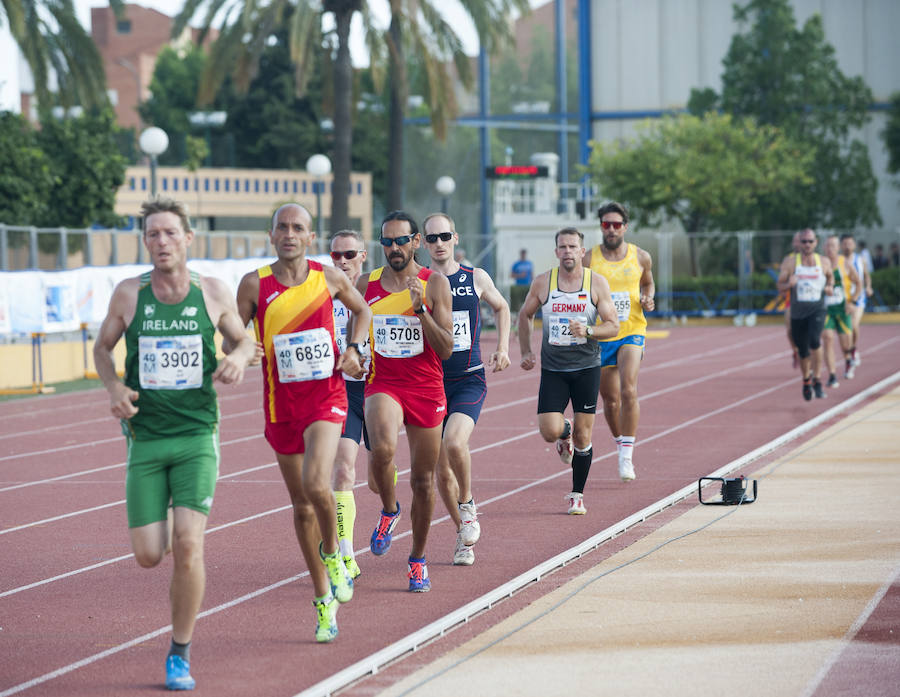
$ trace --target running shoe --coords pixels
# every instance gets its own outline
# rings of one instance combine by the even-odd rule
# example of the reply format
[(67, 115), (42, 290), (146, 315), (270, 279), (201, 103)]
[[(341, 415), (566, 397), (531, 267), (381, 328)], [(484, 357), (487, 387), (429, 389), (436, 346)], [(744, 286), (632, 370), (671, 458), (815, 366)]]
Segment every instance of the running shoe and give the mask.
[(619, 476), (623, 482), (629, 481), (633, 481), (636, 477), (632, 461), (626, 459), (619, 454), (618, 462)]
[(826, 397), (821, 381), (817, 377), (813, 384), (813, 388), (816, 399), (821, 399)]
[(861, 355), (858, 350), (854, 348), (852, 354), (852, 361), (854, 367), (859, 367), (861, 364)]
[(190, 674), (190, 663), (178, 655), (172, 654), (167, 657), (166, 662), (166, 679), (165, 684), (167, 689), (172, 690), (193, 690), (195, 686), (195, 681)]
[(831, 388), (835, 388), (839, 386), (839, 383), (834, 373), (831, 373), (828, 381), (825, 387)]
[(336, 617), (339, 605), (338, 601), (332, 594), (321, 600), (315, 600), (312, 602), (317, 614), (317, 626), (315, 634), (316, 641), (320, 643), (328, 643), (334, 640), (338, 634), (338, 628)]
[(586, 512), (583, 502), (583, 493), (572, 492), (567, 494), (565, 498), (568, 503), (568, 515), (584, 515)]
[(480, 525), (477, 521), (477, 513), (475, 504), (473, 503), (458, 504), (462, 524), (459, 533), (459, 539), (467, 546), (474, 545), (478, 540), (480, 536)]
[(430, 591), (431, 583), (428, 574), (425, 558), (416, 560), (409, 557), (408, 566), (409, 591), (421, 593)]
[(361, 569), (353, 556), (349, 555), (343, 557), (343, 562), (348, 574), (351, 579), (355, 579), (361, 575)]
[(813, 390), (811, 381), (804, 380), (803, 385), (802, 392), (804, 400), (809, 401), (812, 399), (812, 394)]
[(345, 565), (342, 557), (336, 552), (329, 555), (324, 554), (323, 549), (323, 542), (319, 543), (319, 554), (327, 573), (332, 593), (339, 603), (345, 603), (350, 601), (353, 596), (354, 586), (353, 581)]
[(470, 566), (473, 564), (475, 559), (474, 548), (471, 546), (467, 546), (462, 540), (460, 535), (458, 535), (453, 560), (453, 565)]
[(855, 374), (855, 366), (851, 358), (845, 361), (845, 373), (844, 375), (845, 379), (853, 379)]
[(556, 448), (560, 458), (563, 463), (568, 465), (572, 465), (573, 455), (572, 428), (571, 422), (566, 418), (563, 433), (569, 435), (559, 438), (556, 443)]
[(379, 522), (372, 534), (370, 541), (370, 549), (373, 554), (379, 556), (384, 554), (389, 550), (392, 540), (392, 533), (396, 525), (400, 518), (400, 506), (397, 502), (397, 511), (393, 514), (387, 514), (382, 510)]

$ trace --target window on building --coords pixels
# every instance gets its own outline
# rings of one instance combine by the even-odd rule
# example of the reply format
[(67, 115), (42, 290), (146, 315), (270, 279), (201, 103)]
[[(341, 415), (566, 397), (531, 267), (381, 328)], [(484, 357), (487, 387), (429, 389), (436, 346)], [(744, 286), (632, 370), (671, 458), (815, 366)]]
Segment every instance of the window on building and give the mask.
[(116, 30), (118, 34), (130, 34), (132, 29), (130, 20), (126, 19), (122, 20), (117, 20), (116, 25)]

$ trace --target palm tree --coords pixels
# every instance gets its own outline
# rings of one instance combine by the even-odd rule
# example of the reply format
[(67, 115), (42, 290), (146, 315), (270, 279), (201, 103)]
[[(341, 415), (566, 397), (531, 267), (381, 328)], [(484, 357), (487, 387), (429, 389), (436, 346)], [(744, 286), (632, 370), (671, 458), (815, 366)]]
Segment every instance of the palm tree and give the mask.
[[(79, 105), (90, 110), (108, 105), (105, 87), (105, 75), (102, 60), (92, 39), (78, 20), (72, 0), (0, 0), (0, 4), (11, 34), (18, 45), (32, 73), (39, 109), (44, 113), (57, 102), (64, 107)], [(56, 75), (57, 90), (54, 96), (50, 88), (50, 76)], [(114, 0), (110, 3), (119, 11), (122, 6), (122, 0)]]
[[(406, 55), (414, 55), (423, 64), (426, 86), (426, 98), (436, 135), (444, 137), (447, 120), (456, 110), (450, 64), (466, 87), (472, 84), (470, 59), (465, 54), (459, 36), (439, 11), (435, 0), (386, 0), (392, 21), (386, 31), (375, 23), (369, 3), (359, 0), (324, 0), (321, 5), (304, 0), (273, 0), (264, 6), (256, 0), (187, 0), (173, 27), (173, 35), (178, 35), (201, 7), (206, 7), (203, 25), (198, 40), (202, 41), (212, 27), (215, 17), (222, 13), (219, 38), (214, 42), (199, 100), (210, 102), (227, 74), (232, 74), (238, 88), (246, 89), (257, 72), (260, 55), (274, 29), (284, 22), (289, 22), (289, 45), (294, 62), (297, 92), (302, 94), (309, 77), (314, 50), (327, 50), (333, 63), (334, 116), (333, 186), (331, 224), (333, 230), (349, 227), (348, 205), (352, 141), (353, 70), (349, 48), (350, 23), (356, 11), (361, 14), (374, 73), (380, 86), (389, 80), (390, 98), (389, 207), (401, 207), (402, 129), (408, 88)], [(509, 19), (513, 9), (528, 12), (528, 0), (460, 0), (488, 50), (510, 37)], [(330, 13), (334, 16), (335, 29), (328, 37), (321, 33), (321, 16)]]

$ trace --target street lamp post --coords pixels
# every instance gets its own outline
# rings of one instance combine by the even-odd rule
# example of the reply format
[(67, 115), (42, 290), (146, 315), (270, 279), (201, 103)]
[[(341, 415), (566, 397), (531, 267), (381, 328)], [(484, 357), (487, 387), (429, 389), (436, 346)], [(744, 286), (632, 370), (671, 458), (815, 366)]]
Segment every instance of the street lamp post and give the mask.
[(448, 202), (449, 198), (455, 191), (456, 186), (455, 181), (452, 177), (444, 175), (438, 178), (435, 184), (435, 189), (442, 196), (441, 205), (441, 212), (446, 214), (448, 211)]
[(316, 199), (316, 228), (318, 244), (321, 244), (323, 229), (321, 203), (321, 196), (323, 184), (322, 178), (331, 173), (331, 162), (328, 157), (322, 154), (314, 154), (307, 160), (306, 167), (307, 172), (317, 178), (313, 183)]
[[(151, 127), (144, 130), (139, 137), (139, 145), (142, 151), (148, 155), (150, 159), (151, 196), (155, 198), (157, 189), (156, 184), (156, 176), (157, 156), (161, 154), (167, 149), (169, 141), (168, 137), (165, 131), (157, 127)], [(139, 242), (138, 247), (138, 255), (137, 259), (138, 263), (143, 263), (143, 247)]]

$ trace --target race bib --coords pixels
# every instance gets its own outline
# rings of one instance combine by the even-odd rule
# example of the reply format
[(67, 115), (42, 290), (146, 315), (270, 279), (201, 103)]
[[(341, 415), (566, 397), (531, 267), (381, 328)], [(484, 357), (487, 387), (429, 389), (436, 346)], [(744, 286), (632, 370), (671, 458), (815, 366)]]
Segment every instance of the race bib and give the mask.
[(139, 382), (142, 389), (192, 389), (201, 387), (203, 379), (203, 358), (202, 351), (203, 345), (201, 335), (173, 336), (172, 337), (150, 336), (139, 336)]
[(631, 298), (629, 292), (613, 292), (611, 295), (619, 323), (625, 321), (629, 318), (631, 310)]
[[(360, 346), (360, 357), (361, 365), (364, 371), (368, 372), (370, 361), (370, 346), (369, 337), (367, 334), (365, 340)], [(345, 325), (336, 327), (336, 340), (340, 354), (345, 353), (347, 346), (347, 326)], [(361, 380), (365, 378), (358, 379), (350, 377), (345, 373), (345, 379), (356, 380)]]
[(273, 343), (278, 372), (279, 382), (285, 383), (324, 379), (330, 377), (334, 370), (335, 358), (332, 348), (332, 337), (324, 327), (317, 328), (286, 334), (278, 334), (273, 337)]
[(462, 311), (453, 311), (452, 315), (453, 323), (453, 352), (470, 350), (472, 344), (472, 340), (469, 311), (464, 310)]
[(833, 290), (833, 294), (831, 296), (825, 295), (825, 302), (826, 306), (830, 306), (837, 305), (843, 303), (845, 299), (844, 294), (844, 290), (842, 286), (836, 285)]
[(804, 279), (800, 279), (796, 287), (797, 293), (797, 298), (798, 302), (816, 302), (822, 297), (822, 290), (820, 284), (816, 281)]
[(570, 325), (570, 321), (578, 321), (586, 325), (588, 321), (586, 317), (569, 318), (556, 315), (549, 315), (549, 343), (554, 346), (569, 346), (587, 343), (587, 337), (577, 337), (571, 334)]
[(373, 319), (374, 337), (375, 344), (374, 349), (376, 353), (384, 357), (397, 358), (419, 355), (424, 351), (423, 332), (420, 320), (416, 317), (397, 315), (375, 315)]

